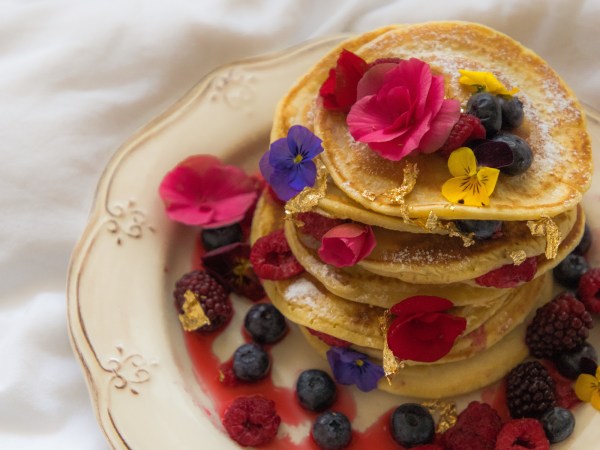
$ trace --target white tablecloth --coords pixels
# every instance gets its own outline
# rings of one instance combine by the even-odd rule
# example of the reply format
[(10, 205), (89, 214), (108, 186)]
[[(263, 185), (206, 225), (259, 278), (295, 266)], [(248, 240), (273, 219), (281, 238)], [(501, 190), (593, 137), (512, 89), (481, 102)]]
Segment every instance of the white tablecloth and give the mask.
[(296, 44), (310, 38), (345, 31), (359, 32), (390, 23), (448, 19), (476, 20), (513, 36), (542, 55), (559, 71), (583, 101), (600, 110), (600, 2), (595, 0), (535, 1), (509, 0), (451, 1), (233, 0), (169, 1), (141, 0), (89, 2), (1, 0), (0, 5), (0, 165), (0, 365), (0, 449), (103, 449), (108, 447), (95, 422), (80, 368), (72, 355), (67, 335), (64, 285), (70, 253), (84, 227), (99, 175), (115, 149), (131, 134), (182, 96), (199, 78), (218, 65)]

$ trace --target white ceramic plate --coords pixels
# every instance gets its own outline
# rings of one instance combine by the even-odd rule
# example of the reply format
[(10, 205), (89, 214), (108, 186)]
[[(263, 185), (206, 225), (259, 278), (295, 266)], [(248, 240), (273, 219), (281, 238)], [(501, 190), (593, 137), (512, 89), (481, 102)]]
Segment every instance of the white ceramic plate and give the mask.
[[(171, 290), (177, 278), (190, 269), (195, 231), (168, 221), (157, 193), (158, 186), (166, 171), (190, 154), (213, 153), (230, 163), (255, 172), (258, 156), (268, 148), (271, 122), (276, 103), (293, 82), (342, 37), (338, 36), (316, 41), (277, 54), (229, 65), (211, 73), (170, 109), (141, 130), (118, 150), (105, 170), (99, 184), (89, 223), (73, 254), (68, 278), (68, 316), (72, 345), (83, 368), (98, 421), (109, 443), (116, 448), (153, 449), (230, 449), (239, 448), (225, 434), (208, 396), (195, 377), (171, 298)], [(326, 364), (311, 351), (295, 329), (283, 342), (273, 348), (273, 383), (291, 387), (299, 371), (312, 367), (326, 368)], [(576, 412), (577, 422), (575, 435), (562, 445), (553, 448), (593, 448), (600, 440), (600, 413), (583, 404)], [(353, 390), (358, 405), (358, 415), (352, 426), (359, 430), (364, 429), (382, 412), (399, 403), (401, 399), (379, 392), (365, 394)], [(241, 342), (241, 321), (250, 302), (237, 301), (233, 323), (215, 342), (214, 349), (225, 360)], [(593, 263), (600, 266), (600, 211), (589, 206), (600, 201), (600, 187), (597, 183), (586, 197), (591, 222), (597, 232)], [(280, 433), (289, 433), (295, 441), (307, 435), (311, 422), (294, 427), (281, 426)], [(589, 124), (597, 149), (600, 142), (600, 114), (589, 110)], [(600, 338), (597, 329), (592, 339), (600, 349)]]

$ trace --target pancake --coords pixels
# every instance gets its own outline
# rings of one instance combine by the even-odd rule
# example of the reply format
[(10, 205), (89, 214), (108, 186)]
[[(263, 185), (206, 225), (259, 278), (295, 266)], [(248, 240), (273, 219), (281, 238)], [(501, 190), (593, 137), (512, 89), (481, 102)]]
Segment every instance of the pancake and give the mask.
[[(391, 384), (384, 378), (379, 381), (378, 388), (393, 394), (424, 399), (436, 399), (461, 395), (487, 386), (501, 379), (514, 367), (527, 357), (528, 350), (525, 344), (525, 323), (517, 327), (496, 345), (467, 359), (458, 362), (439, 365), (428, 365), (408, 366), (400, 370), (393, 376)], [(299, 327), (303, 335), (311, 346), (324, 357), (330, 347), (319, 339), (308, 332), (304, 327)]]
[[(528, 258), (544, 254), (546, 247), (546, 236), (532, 236), (525, 222), (503, 222), (503, 236), (496, 239), (480, 240), (466, 248), (461, 241), (441, 235), (430, 235), (393, 231), (379, 227), (373, 227), (377, 245), (370, 255), (357, 263), (358, 267), (378, 275), (395, 278), (408, 283), (423, 284), (440, 284), (467, 281), (485, 274), (504, 265), (514, 263), (510, 255), (522, 250)], [(561, 250), (565, 257), (578, 242), (583, 230), (584, 221), (582, 207), (577, 207), (553, 219), (560, 231), (561, 241), (571, 236)], [(294, 241), (294, 233), (304, 247), (316, 250), (320, 244), (313, 238), (301, 233), (302, 227), (297, 228), (291, 220), (285, 224), (286, 236), (290, 242)], [(298, 250), (296, 245), (292, 250)], [(561, 260), (556, 258), (556, 264)]]
[[(346, 41), (327, 55), (309, 71), (281, 101), (271, 136), (272, 141), (284, 136), (291, 124), (300, 123), (313, 128), (316, 135), (323, 139), (324, 150), (322, 158), (333, 181), (347, 196), (366, 209), (394, 217), (426, 218), (432, 212), (442, 219), (473, 219), (528, 220), (557, 216), (578, 204), (591, 183), (591, 143), (585, 129), (585, 119), (581, 106), (568, 86), (540, 57), (505, 35), (480, 25), (461, 22), (432, 22), (381, 29)], [(446, 96), (465, 103), (471, 92), (458, 84), (458, 69), (491, 71), (509, 88), (516, 87), (520, 89), (518, 96), (524, 103), (525, 123), (513, 133), (521, 135), (531, 146), (534, 156), (533, 164), (525, 173), (512, 177), (501, 175), (488, 207), (476, 207), (449, 203), (441, 196), (441, 186), (450, 176), (445, 159), (435, 154), (410, 157), (398, 162), (383, 159), (364, 144), (355, 142), (348, 132), (344, 114), (325, 110), (316, 99), (319, 88), (343, 48), (351, 50), (369, 62), (381, 57), (418, 58), (430, 64), (434, 72), (445, 75)], [(420, 173), (413, 191), (405, 197), (405, 205), (394, 203), (387, 194), (402, 184), (403, 170), (407, 162), (416, 163)]]
[[(277, 281), (264, 281), (264, 288), (272, 303), (290, 321), (339, 338), (361, 347), (366, 347), (382, 351), (384, 343), (380, 328), (380, 319), (384, 314), (384, 309), (345, 300), (330, 293), (310, 275), (305, 273), (289, 279)], [(539, 296), (547, 299), (550, 295), (551, 279), (546, 275), (526, 284), (507, 291), (500, 307), (490, 316), (485, 314), (485, 306), (479, 310), (475, 307), (454, 307), (448, 313), (466, 318), (468, 327), (464, 334), (458, 338), (450, 352), (432, 364), (441, 364), (468, 358), (474, 354), (492, 346), (523, 321), (533, 308)], [(415, 361), (406, 361), (410, 365), (422, 363)]]

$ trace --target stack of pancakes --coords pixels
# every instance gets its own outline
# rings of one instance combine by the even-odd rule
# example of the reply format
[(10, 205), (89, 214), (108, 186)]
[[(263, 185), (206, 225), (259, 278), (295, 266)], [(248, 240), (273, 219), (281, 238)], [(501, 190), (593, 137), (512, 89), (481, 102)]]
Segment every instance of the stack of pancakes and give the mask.
[[(324, 57), (284, 96), (276, 112), (271, 141), (285, 137), (290, 126), (301, 123), (323, 140), (323, 152), (316, 161), (320, 175), (316, 186), (284, 205), (266, 192), (259, 201), (252, 226), (252, 241), (283, 227), (291, 250), (306, 272), (289, 279), (263, 282), (271, 301), (289, 320), (299, 325), (310, 343), (321, 353), (329, 348), (322, 340), (307, 332), (306, 327), (352, 343), (352, 348), (364, 353), (380, 364), (386, 340), (385, 321), (386, 311), (401, 300), (416, 295), (439, 296), (453, 301), (451, 313), (466, 318), (467, 327), (447, 355), (432, 363), (401, 361), (401, 368), (388, 378), (380, 381), (379, 388), (398, 394), (426, 398), (446, 397), (472, 391), (499, 379), (528, 355), (524, 337), (528, 317), (541, 302), (550, 300), (552, 288), (551, 270), (578, 244), (584, 229), (583, 210), (579, 204), (591, 181), (591, 148), (582, 108), (569, 88), (542, 59), (507, 36), (480, 25), (458, 22), (435, 22), (423, 24), (391, 26), (350, 39)], [(525, 114), (524, 124), (513, 132), (528, 141), (534, 156), (531, 168), (517, 177), (501, 176), (488, 206), (477, 207), (449, 203), (441, 194), (441, 186), (450, 176), (445, 158), (435, 154), (411, 156), (400, 161), (386, 160), (350, 136), (344, 114), (324, 109), (317, 92), (344, 48), (371, 62), (379, 58), (418, 58), (428, 63), (434, 74), (444, 75), (446, 97), (457, 99), (464, 106), (471, 92), (459, 83), (459, 69), (493, 72), (508, 88), (518, 87)], [(309, 210), (327, 217), (371, 225), (378, 244), (369, 256), (351, 267), (339, 268), (324, 263), (317, 253), (320, 243), (304, 231), (296, 213)], [(532, 280), (501, 288), (482, 286), (476, 279), (509, 264), (521, 265), (525, 259), (537, 261), (537, 270)], [(456, 220), (502, 220), (502, 234), (492, 239), (477, 239), (458, 230)]]

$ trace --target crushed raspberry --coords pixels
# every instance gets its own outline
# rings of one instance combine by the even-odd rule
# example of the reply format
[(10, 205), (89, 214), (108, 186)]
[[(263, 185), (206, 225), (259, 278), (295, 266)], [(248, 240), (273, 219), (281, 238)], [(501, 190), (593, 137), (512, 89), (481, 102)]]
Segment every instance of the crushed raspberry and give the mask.
[(521, 283), (531, 281), (534, 277), (537, 271), (537, 257), (529, 257), (522, 263), (520, 265), (508, 264), (475, 278), (476, 283), (482, 286), (500, 288), (510, 288), (518, 286)]
[(253, 395), (251, 396), (244, 396), (236, 398), (226, 410), (222, 418), (222, 422), (230, 437), (242, 446), (258, 446), (267, 444), (276, 436), (281, 420), (275, 409), (275, 402), (260, 395)]
[(270, 280), (279, 280), (289, 278), (304, 271), (304, 269), (297, 260), (291, 251), (287, 241), (283, 230), (278, 230), (257, 240), (252, 247), (250, 255), (250, 262), (256, 274), (260, 278)]
[(416, 447), (412, 447), (412, 450), (444, 450), (444, 447), (440, 446), (442, 445), (434, 444), (427, 444), (419, 446)]
[(459, 118), (458, 122), (454, 125), (446, 141), (440, 149), (439, 152), (448, 158), (452, 151), (460, 147), (469, 140), (480, 139), (485, 139), (486, 135), (485, 129), (478, 118), (470, 114), (462, 113)]
[(299, 227), (300, 232), (311, 236), (320, 242), (325, 233), (336, 226), (343, 224), (344, 220), (329, 218), (317, 213), (311, 212), (304, 212), (297, 215), (296, 218), (303, 223), (303, 226)]
[(493, 449), (498, 434), (502, 425), (502, 421), (498, 414), (492, 407), (485, 403), (473, 401), (458, 415), (456, 424), (444, 434), (445, 447), (449, 450), (467, 449), (471, 450), (486, 449)]
[(343, 340), (322, 332), (309, 328), (307, 328), (310, 334), (315, 336), (328, 345), (331, 346), (346, 348), (352, 344), (350, 342)]
[(541, 423), (538, 420), (526, 418), (528, 419), (517, 419), (507, 422), (501, 429), (497, 439), (495, 450), (521, 450), (525, 449), (536, 450), (548, 450), (550, 446)]
[(592, 268), (585, 273), (581, 278), (579, 283), (578, 294), (579, 299), (584, 303), (588, 311), (593, 314), (600, 314), (600, 268)]
[(573, 388), (573, 381), (560, 374), (552, 362), (548, 360), (542, 360), (541, 362), (548, 372), (554, 381), (555, 385), (555, 393), (557, 406), (567, 409), (570, 409), (580, 402)]
[(506, 387), (506, 380), (502, 379), (501, 381), (484, 389), (481, 395), (483, 401), (491, 406), (499, 415), (503, 423), (511, 419), (507, 404)]

